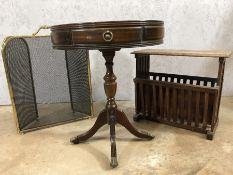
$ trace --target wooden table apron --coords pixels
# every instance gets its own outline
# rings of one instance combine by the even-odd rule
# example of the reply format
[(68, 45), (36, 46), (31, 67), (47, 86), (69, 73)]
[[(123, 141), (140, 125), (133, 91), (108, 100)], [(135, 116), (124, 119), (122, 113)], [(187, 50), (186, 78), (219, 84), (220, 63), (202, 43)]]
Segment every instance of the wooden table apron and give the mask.
[(163, 21), (148, 20), (150, 21), (115, 21), (103, 22), (87, 23), (65, 24), (53, 26), (51, 28), (51, 37), (54, 48), (63, 50), (80, 48), (89, 49), (96, 49), (102, 52), (106, 62), (106, 73), (104, 77), (104, 88), (107, 99), (106, 107), (99, 114), (95, 123), (91, 129), (85, 133), (77, 136), (70, 141), (75, 144), (76, 144), (84, 141), (93, 136), (99, 128), (106, 124), (110, 125), (111, 156), (111, 161), (110, 165), (115, 168), (118, 164), (116, 151), (115, 132), (115, 124), (118, 123), (125, 127), (130, 132), (134, 135), (140, 138), (149, 140), (155, 138), (147, 132), (138, 130), (132, 126), (124, 113), (118, 109), (115, 100), (116, 89), (117, 89), (116, 77), (113, 71), (113, 60), (116, 51), (118, 51), (122, 48), (126, 48), (137, 47), (161, 44), (163, 42), (164, 32), (164, 25)]

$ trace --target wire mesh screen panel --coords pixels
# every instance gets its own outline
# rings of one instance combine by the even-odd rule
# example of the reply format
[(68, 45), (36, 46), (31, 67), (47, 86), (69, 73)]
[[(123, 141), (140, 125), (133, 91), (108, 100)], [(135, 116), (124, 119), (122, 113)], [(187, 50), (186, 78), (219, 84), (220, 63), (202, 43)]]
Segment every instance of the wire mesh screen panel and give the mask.
[[(88, 52), (85, 51), (87, 50), (67, 50), (66, 53), (67, 68), (68, 72), (70, 89), (70, 96), (72, 108), (75, 112), (79, 112), (88, 113), (88, 115), (91, 111), (91, 101), (89, 100), (90, 88), (88, 80), (89, 68), (88, 70), (86, 66), (88, 62), (87, 57), (88, 59)], [(82, 84), (82, 86), (79, 85)]]
[[(37, 103), (41, 104), (65, 102), (70, 102), (69, 94), (69, 90), (67, 74), (66, 66), (65, 53), (61, 50), (57, 50), (53, 49), (51, 44), (50, 37), (42, 37), (40, 38), (25, 38), (29, 48), (30, 54), (31, 64), (33, 77), (34, 81)], [(77, 54), (75, 58), (78, 58)]]
[(5, 56), (4, 60), (9, 84), (12, 89), (12, 94), (17, 116), (18, 125), (20, 131), (25, 131), (71, 121), (81, 119), (90, 116), (92, 111), (91, 90), (89, 80), (89, 64), (88, 51), (81, 49), (72, 50), (68, 51), (56, 50), (52, 48), (52, 44), (49, 36), (45, 37), (36, 37), (14, 38), (7, 42), (4, 50)]
[(19, 128), (23, 128), (25, 127), (37, 119), (38, 116), (37, 111), (37, 107), (35, 101), (35, 95), (34, 91), (32, 75), (29, 51), (28, 48), (27, 44), (24, 39), (17, 38), (10, 41), (8, 43), (5, 50), (6, 55), (6, 59), (7, 58), (5, 63), (6, 71), (9, 80), (11, 84), (12, 90), (14, 94), (13, 98), (18, 118), (18, 124)]

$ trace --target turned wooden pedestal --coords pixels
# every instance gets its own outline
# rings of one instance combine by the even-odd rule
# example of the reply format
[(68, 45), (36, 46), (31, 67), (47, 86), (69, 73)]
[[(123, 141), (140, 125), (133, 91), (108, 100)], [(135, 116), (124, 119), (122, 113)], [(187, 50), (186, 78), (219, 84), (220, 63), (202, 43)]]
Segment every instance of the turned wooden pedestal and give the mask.
[[(118, 109), (115, 100), (115, 96), (117, 88), (116, 77), (113, 71), (113, 60), (116, 51), (118, 51), (122, 48), (151, 45), (160, 44), (162, 43), (164, 30), (162, 21), (150, 21), (133, 21), (103, 22), (93, 23), (71, 24), (52, 26), (51, 29), (51, 36), (54, 48), (59, 49), (73, 49), (77, 48), (94, 49), (101, 51), (106, 62), (106, 73), (104, 77), (104, 88), (107, 99), (106, 107), (99, 114), (95, 123), (91, 129), (85, 133), (77, 136), (70, 140), (72, 143), (77, 144), (85, 141), (94, 135), (101, 126), (108, 124), (110, 127), (111, 155), (111, 161), (110, 165), (115, 168), (118, 164), (116, 151), (115, 132), (115, 126), (117, 122), (126, 128), (130, 132), (137, 137), (149, 140), (155, 138), (147, 132), (140, 131), (133, 127), (124, 113)], [(123, 70), (125, 67), (122, 67)]]
[(137, 137), (144, 139), (152, 139), (155, 137), (144, 131), (139, 131), (131, 125), (131, 124), (124, 113), (124, 112), (117, 109), (117, 105), (115, 101), (115, 96), (117, 87), (116, 78), (116, 77), (113, 72), (113, 59), (115, 54), (115, 50), (101, 50), (106, 61), (105, 66), (106, 64), (106, 75), (104, 76), (105, 84), (104, 82), (104, 87), (105, 93), (107, 97), (107, 102), (105, 108), (101, 112), (97, 118), (96, 122), (95, 123), (91, 129), (85, 133), (71, 139), (71, 143), (77, 144), (86, 140), (93, 136), (99, 128), (106, 124), (110, 125), (110, 131), (111, 153), (111, 165), (112, 167), (116, 167), (118, 165), (116, 152), (115, 131), (115, 127), (116, 123), (118, 123), (125, 127), (127, 130)]

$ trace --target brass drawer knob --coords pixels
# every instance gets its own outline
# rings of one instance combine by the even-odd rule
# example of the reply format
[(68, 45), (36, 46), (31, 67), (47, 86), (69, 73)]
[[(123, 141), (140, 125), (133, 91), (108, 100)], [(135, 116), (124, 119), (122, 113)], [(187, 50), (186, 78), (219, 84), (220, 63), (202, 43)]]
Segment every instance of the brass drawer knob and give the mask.
[(108, 42), (112, 41), (113, 37), (113, 33), (110, 31), (108, 30), (103, 33), (103, 37), (104, 41)]

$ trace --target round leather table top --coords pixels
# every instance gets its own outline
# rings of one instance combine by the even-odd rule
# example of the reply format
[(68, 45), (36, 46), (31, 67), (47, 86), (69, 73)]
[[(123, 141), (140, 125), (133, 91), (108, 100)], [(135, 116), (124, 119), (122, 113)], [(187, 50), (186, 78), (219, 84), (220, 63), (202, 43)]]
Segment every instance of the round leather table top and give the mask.
[(93, 49), (113, 49), (128, 48), (132, 47), (154, 45), (163, 43), (164, 31), (164, 22), (155, 20), (149, 20), (145, 21), (115, 21), (99, 22), (79, 23), (56, 25), (51, 27), (51, 37), (54, 49), (72, 49), (76, 48)]

